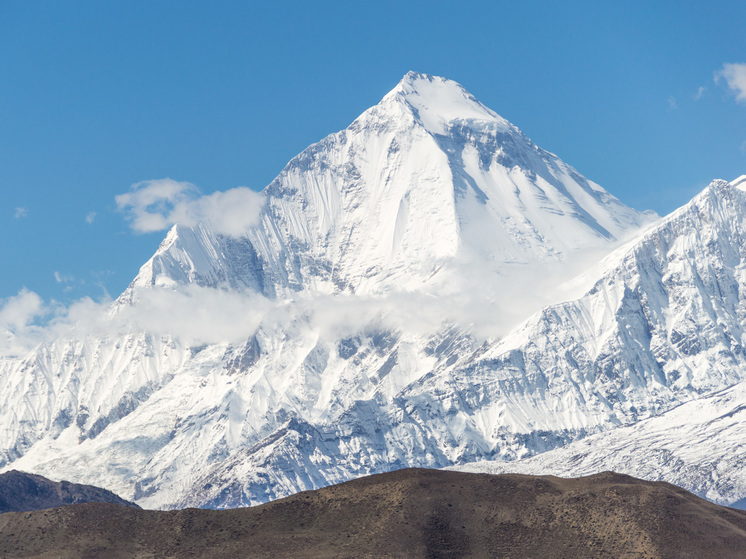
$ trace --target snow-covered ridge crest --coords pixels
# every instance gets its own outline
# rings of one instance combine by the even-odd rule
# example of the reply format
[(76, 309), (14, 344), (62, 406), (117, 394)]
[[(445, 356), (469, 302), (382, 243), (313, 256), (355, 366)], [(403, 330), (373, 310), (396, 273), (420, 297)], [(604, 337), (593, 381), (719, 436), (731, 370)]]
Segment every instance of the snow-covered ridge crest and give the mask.
[(257, 278), (251, 274), (257, 258), (248, 239), (217, 233), (211, 221), (205, 221), (193, 226), (173, 225), (152, 258), (144, 264), (128, 290), (150, 287), (170, 287), (175, 288), (189, 284), (195, 284), (208, 287), (219, 287), (239, 290), (252, 289), (261, 292), (261, 288), (256, 284)]
[(746, 190), (746, 175), (741, 175), (741, 176), (730, 182), (731, 186), (738, 188), (741, 190)]
[[(573, 380), (560, 408), (568, 409), (568, 403), (582, 394), (585, 408), (598, 397), (597, 409), (606, 409), (620, 426), (541, 455), (511, 463), (493, 462), (463, 466), (467, 471), (538, 472), (574, 476), (611, 469), (654, 480), (663, 479), (726, 505), (746, 498), (746, 481), (742, 473), (746, 457), (741, 444), (746, 362), (746, 308), (743, 295), (746, 291), (746, 195), (741, 177), (733, 181), (715, 180), (689, 203), (663, 219), (630, 246), (610, 256), (598, 281), (583, 298), (545, 309), (484, 354), (483, 360), (506, 359), (527, 363), (526, 370), (536, 370), (536, 359), (540, 369), (557, 371)], [(595, 368), (598, 387), (590, 394), (581, 387)]]
[(503, 131), (516, 130), (509, 122), (481, 103), (461, 85), (445, 78), (409, 71), (396, 87), (384, 97), (380, 105), (384, 107), (394, 103), (403, 103), (409, 106), (428, 131), (434, 134), (446, 134), (454, 122), (471, 120), (492, 122), (499, 126)]

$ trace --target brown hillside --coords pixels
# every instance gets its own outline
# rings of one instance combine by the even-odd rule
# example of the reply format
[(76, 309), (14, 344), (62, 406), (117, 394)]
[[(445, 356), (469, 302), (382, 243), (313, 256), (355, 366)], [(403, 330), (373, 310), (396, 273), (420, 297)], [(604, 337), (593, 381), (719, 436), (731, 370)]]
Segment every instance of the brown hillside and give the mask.
[(86, 558), (173, 557), (235, 558), (244, 557), (392, 557), (451, 558), (469, 557), (552, 558), (746, 558), (746, 512), (717, 506), (669, 484), (646, 482), (611, 472), (578, 479), (508, 475), (497, 476), (417, 469), (410, 469), (368, 477), (316, 491), (306, 492), (257, 507), (222, 511), (188, 509), (181, 511), (143, 511), (111, 504), (91, 503), (41, 511), (0, 515), (0, 557)]
[(139, 508), (136, 504), (126, 501), (110, 491), (93, 486), (70, 483), (66, 481), (55, 482), (38, 475), (12, 470), (0, 475), (0, 513), (19, 511), (26, 511), (39, 510), (74, 504), (92, 502), (107, 502)]

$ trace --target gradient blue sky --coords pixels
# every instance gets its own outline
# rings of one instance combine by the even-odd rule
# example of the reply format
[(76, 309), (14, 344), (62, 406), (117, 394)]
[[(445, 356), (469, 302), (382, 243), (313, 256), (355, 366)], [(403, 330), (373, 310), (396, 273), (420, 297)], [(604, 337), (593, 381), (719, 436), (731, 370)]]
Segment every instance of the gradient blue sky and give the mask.
[(167, 177), (196, 184), (205, 194), (242, 185), (261, 190), (302, 148), (347, 125), (360, 113), (377, 102), (409, 70), (445, 76), (464, 84), (477, 98), (522, 129), (537, 144), (554, 153), (633, 207), (667, 213), (682, 204), (714, 178), (732, 179), (746, 172), (746, 102), (739, 102), (725, 80), (713, 81), (725, 63), (746, 63), (746, 2), (363, 2), (93, 1), (0, 1), (0, 263), (0, 300), (28, 288), (48, 300), (68, 301), (84, 296), (118, 296), (156, 249), (164, 233), (134, 234), (116, 208), (114, 197), (140, 181)]

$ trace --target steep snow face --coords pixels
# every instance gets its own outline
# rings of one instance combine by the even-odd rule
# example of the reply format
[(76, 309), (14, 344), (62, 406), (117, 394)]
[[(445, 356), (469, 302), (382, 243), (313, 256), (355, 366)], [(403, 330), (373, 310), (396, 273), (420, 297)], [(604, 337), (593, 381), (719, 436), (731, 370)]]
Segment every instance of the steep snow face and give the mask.
[(79, 339), (68, 339), (42, 345), (23, 359), (0, 359), (0, 424), (3, 428), (0, 464), (7, 465), (23, 455), (38, 441), (45, 438), (57, 439), (63, 432), (74, 445), (95, 438), (109, 426), (128, 414), (169, 382), (186, 361), (189, 352), (174, 340), (156, 337), (140, 332), (128, 332), (113, 336), (86, 336)]
[[(741, 381), (746, 367), (743, 348), (746, 340), (744, 296), (746, 292), (744, 228), (746, 209), (744, 192), (725, 182), (715, 181), (688, 205), (669, 216), (636, 243), (608, 257), (606, 271), (585, 296), (577, 300), (548, 307), (464, 365), (435, 375), (426, 391), (433, 391), (438, 384), (450, 384), (459, 393), (473, 386), (480, 386), (479, 409), (474, 415), (480, 423), (496, 425), (492, 435), (497, 443), (506, 433), (556, 432), (559, 428), (586, 433), (652, 416), (678, 403)], [(505, 458), (519, 458), (525, 450), (518, 447), (517, 452), (505, 447)], [(487, 399), (484, 387), (493, 385), (494, 400)]]
[(607, 248), (653, 218), (634, 211), (551, 154), (535, 146), (518, 129), (479, 102), (460, 85), (449, 80), (410, 72), (379, 104), (366, 111), (345, 130), (333, 134), (299, 154), (265, 190), (267, 201), (260, 223), (244, 239), (233, 240), (214, 234), (207, 225), (194, 228), (178, 227), (172, 230), (154, 258), (144, 266), (134, 286), (190, 283), (259, 289), (269, 296), (297, 291), (373, 293), (412, 289), (450, 281), (453, 269), (468, 263), (488, 273), (505, 272), (507, 263), (522, 264), (561, 259), (584, 248)]
[(209, 222), (205, 222), (193, 227), (176, 225), (171, 229), (153, 257), (143, 266), (122, 298), (128, 300), (133, 296), (133, 291), (141, 288), (158, 287), (174, 287), (192, 284), (208, 287), (219, 287), (240, 290), (248, 289), (260, 292), (264, 291), (262, 268), (257, 255), (248, 239), (230, 237), (216, 232)]
[[(616, 263), (583, 299), (544, 311), (542, 315), (494, 347), (492, 351), (545, 363), (556, 359), (556, 371), (573, 379), (573, 387), (565, 396), (564, 413), (587, 405), (593, 399), (611, 411), (620, 424), (634, 422), (641, 415), (663, 411), (676, 401), (686, 402), (655, 417), (583, 439), (547, 453), (511, 463), (487, 462), (463, 466), (468, 471), (536, 473), (574, 476), (612, 470), (648, 479), (668, 481), (721, 504), (744, 506), (746, 490), (743, 414), (746, 386), (743, 381), (746, 370), (746, 244), (743, 231), (746, 218), (746, 176), (731, 182), (715, 181), (688, 205), (676, 211), (627, 253), (611, 256)], [(597, 386), (589, 401), (587, 392), (589, 363), (597, 369)], [(535, 331), (543, 319), (556, 321), (550, 335), (538, 338)], [(647, 393), (641, 400), (633, 395)]]
[(452, 467), (457, 470), (486, 473), (520, 473), (577, 477), (605, 471), (614, 471), (653, 481), (667, 481), (719, 504), (741, 508), (746, 508), (746, 411), (746, 383), (741, 382), (720, 392), (687, 402), (660, 415), (637, 423), (594, 435), (551, 451), (518, 461), (483, 461)]

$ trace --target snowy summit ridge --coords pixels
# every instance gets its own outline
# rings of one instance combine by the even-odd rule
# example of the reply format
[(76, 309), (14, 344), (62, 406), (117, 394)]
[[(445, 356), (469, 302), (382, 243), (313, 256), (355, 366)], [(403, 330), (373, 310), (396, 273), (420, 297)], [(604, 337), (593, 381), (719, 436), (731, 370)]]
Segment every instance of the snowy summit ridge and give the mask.
[[(345, 130), (333, 134), (297, 155), (265, 190), (266, 204), (258, 225), (244, 239), (236, 241), (204, 232), (204, 227), (168, 234), (171, 239), (142, 270), (135, 285), (177, 284), (192, 280), (207, 285), (254, 286), (271, 296), (309, 290), (333, 293), (381, 294), (394, 289), (418, 289), (438, 282), (466, 259), (494, 272), (503, 265), (562, 260), (581, 249), (607, 248), (651, 218), (629, 208), (550, 153), (540, 149), (511, 124), (479, 102), (460, 85), (447, 79), (410, 72), (379, 104), (366, 111)], [(232, 253), (230, 260), (242, 259), (256, 264), (243, 268), (243, 277), (223, 277), (226, 267), (219, 254)], [(222, 251), (215, 243), (232, 245)]]
[(445, 78), (409, 71), (395, 88), (384, 97), (379, 106), (385, 107), (391, 104), (400, 103), (409, 107), (416, 117), (430, 133), (444, 135), (455, 121), (473, 120), (495, 122), (503, 125), (506, 131), (513, 128), (510, 123), (480, 102), (460, 84)]
[[(241, 235), (225, 235), (211, 223), (175, 226), (118, 302), (119, 320), (149, 305), (181, 295), (179, 311), (197, 306), (211, 320), (220, 301), (226, 314), (239, 312), (246, 336), (205, 343), (143, 327), (59, 339), (23, 357), (0, 359), (0, 465), (102, 486), (146, 507), (247, 505), (371, 473), (409, 466), (443, 467), (488, 460), (517, 460), (630, 426), (743, 381), (745, 337), (742, 306), (746, 261), (741, 224), (746, 222), (746, 194), (739, 187), (716, 182), (683, 209), (654, 224), (654, 216), (633, 210), (549, 152), (542, 149), (452, 80), (410, 72), (394, 89), (342, 131), (330, 135), (295, 156), (265, 190), (260, 218)], [(583, 281), (563, 283), (583, 271)]]

